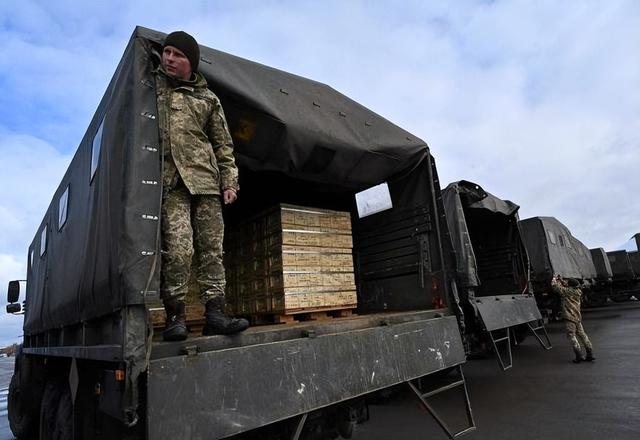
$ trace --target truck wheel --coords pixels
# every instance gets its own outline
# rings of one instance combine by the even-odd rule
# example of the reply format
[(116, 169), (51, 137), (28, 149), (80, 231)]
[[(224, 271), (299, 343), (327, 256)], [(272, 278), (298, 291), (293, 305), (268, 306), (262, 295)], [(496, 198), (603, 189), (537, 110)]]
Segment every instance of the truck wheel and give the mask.
[(8, 403), (7, 401), (8, 411), (8, 415), (10, 428), (14, 435), (19, 439), (28, 439), (34, 437), (38, 430), (38, 414), (32, 414), (25, 400), (30, 397), (22, 392), (20, 385), (20, 373), (18, 370), (12, 377), (9, 388)]
[(40, 440), (63, 440), (73, 438), (73, 412), (71, 398), (71, 393), (68, 384), (62, 381), (50, 381), (46, 385), (42, 400), (40, 416)]

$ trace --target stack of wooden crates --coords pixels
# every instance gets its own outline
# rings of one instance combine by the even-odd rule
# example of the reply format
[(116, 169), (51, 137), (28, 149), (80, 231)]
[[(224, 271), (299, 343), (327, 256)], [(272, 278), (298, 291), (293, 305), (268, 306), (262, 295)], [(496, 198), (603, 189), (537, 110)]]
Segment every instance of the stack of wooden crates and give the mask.
[(344, 212), (281, 204), (268, 210), (237, 225), (227, 225), (225, 237), (225, 264), (227, 280), (227, 289), (226, 293), (228, 312), (238, 315), (291, 315), (299, 313), (354, 309), (357, 304), (352, 253), (352, 238), (350, 213)]

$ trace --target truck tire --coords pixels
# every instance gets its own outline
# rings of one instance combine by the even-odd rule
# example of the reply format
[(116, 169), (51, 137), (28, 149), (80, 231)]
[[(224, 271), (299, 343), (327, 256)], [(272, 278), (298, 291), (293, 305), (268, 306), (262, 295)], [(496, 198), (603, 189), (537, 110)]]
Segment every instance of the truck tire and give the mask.
[(17, 370), (12, 377), (9, 388), (8, 403), (7, 401), (8, 411), (8, 416), (10, 428), (17, 439), (33, 439), (38, 432), (38, 414), (33, 414), (30, 409), (25, 400), (29, 398), (28, 393), (24, 393), (20, 386), (21, 373)]
[(46, 385), (42, 400), (40, 416), (40, 435), (39, 440), (64, 440), (73, 438), (73, 412), (70, 389), (68, 383), (61, 381), (49, 381)]

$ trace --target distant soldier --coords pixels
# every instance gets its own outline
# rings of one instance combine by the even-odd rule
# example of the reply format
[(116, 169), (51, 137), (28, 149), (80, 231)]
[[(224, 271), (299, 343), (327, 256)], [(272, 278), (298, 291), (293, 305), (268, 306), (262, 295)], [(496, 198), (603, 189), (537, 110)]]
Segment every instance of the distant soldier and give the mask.
[(238, 173), (233, 153), (233, 144), (219, 99), (208, 89), (206, 79), (197, 71), (200, 56), (197, 41), (186, 32), (178, 31), (168, 35), (164, 41), (161, 63), (156, 71), (157, 101), (161, 142), (163, 150), (162, 247), (161, 293), (167, 316), (163, 339), (173, 341), (187, 338), (185, 303), (192, 260), (195, 252), (197, 270), (196, 277), (200, 291), (200, 297), (206, 308), (203, 335), (238, 333), (249, 327), (246, 319), (231, 319), (224, 314), (225, 273), (222, 260), (224, 227), (221, 206), (221, 198), (226, 205), (236, 201), (238, 189)]
[[(561, 303), (562, 315), (566, 323), (566, 328), (567, 336), (572, 346), (575, 356), (574, 363), (579, 363), (583, 361), (594, 361), (593, 350), (592, 344), (583, 328), (581, 320), (581, 306), (582, 292), (579, 288), (579, 282), (574, 279), (569, 279), (567, 283), (558, 275), (552, 279), (552, 290), (559, 295), (561, 299)], [(586, 358), (583, 354), (582, 348), (584, 348)]]

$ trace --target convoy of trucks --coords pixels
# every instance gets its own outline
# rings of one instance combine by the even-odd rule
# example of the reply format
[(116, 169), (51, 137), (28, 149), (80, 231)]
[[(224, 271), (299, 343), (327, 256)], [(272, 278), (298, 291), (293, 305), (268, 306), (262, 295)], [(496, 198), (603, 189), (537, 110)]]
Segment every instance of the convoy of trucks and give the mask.
[[(349, 212), (352, 220), (353, 271), (357, 292), (357, 313), (343, 318), (256, 326), (236, 336), (201, 336), (194, 326), (186, 342), (165, 342), (155, 333), (150, 311), (159, 298), (161, 265), (160, 246), (161, 164), (154, 75), (165, 34), (138, 26), (134, 32), (104, 96), (28, 250), (25, 300), (21, 302), (21, 282), (10, 282), (7, 312), (24, 314), (24, 333), (9, 390), (8, 412), (11, 429), (18, 439), (161, 439), (165, 438), (304, 439), (350, 438), (356, 425), (368, 420), (367, 400), (378, 392), (405, 383), (450, 439), (476, 428), (462, 367), (468, 356), (487, 349), (495, 353), (502, 370), (512, 366), (511, 345), (531, 331), (544, 348), (551, 348), (535, 298), (545, 297), (550, 277), (556, 274), (583, 280), (584, 286), (598, 286), (607, 276), (597, 272), (588, 250), (553, 217), (518, 221), (518, 206), (487, 193), (478, 184), (461, 180), (441, 191), (434, 159), (425, 142), (325, 85), (202, 46), (200, 70), (224, 106), (240, 173), (241, 198), (224, 212), (226, 224), (237, 224), (272, 206), (283, 204)], [(431, 396), (461, 388), (467, 425), (456, 433), (430, 403)], [(382, 185), (389, 205), (363, 214), (361, 194)], [(609, 276), (615, 284), (615, 263)]]

